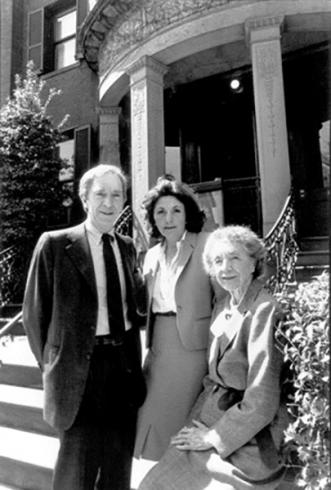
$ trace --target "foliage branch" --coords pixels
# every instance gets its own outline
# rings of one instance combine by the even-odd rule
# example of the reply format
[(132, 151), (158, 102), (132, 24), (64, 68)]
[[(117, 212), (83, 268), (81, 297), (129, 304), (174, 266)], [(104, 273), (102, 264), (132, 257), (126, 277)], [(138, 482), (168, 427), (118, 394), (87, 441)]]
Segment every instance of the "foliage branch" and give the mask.
[(15, 258), (9, 265), (3, 264), (1, 271), (1, 282), (0, 303), (21, 302), (26, 270), (35, 244), (41, 233), (51, 226), (55, 226), (63, 220), (65, 209), (64, 205), (70, 198), (70, 191), (59, 179), (60, 170), (67, 165), (58, 155), (57, 146), (62, 138), (60, 131), (65, 119), (55, 128), (50, 117), (46, 112), (50, 101), (61, 92), (54, 89), (44, 90), (45, 82), (39, 79), (31, 61), (27, 66), (25, 79), (16, 74), (14, 94), (0, 110), (0, 222), (1, 250), (15, 246)]
[(329, 321), (329, 274), (325, 272), (308, 282), (299, 284), (294, 291), (285, 291), (277, 296), (282, 305), (285, 315), (285, 321), (279, 325), (276, 335), (289, 367), (287, 380), (288, 386), (292, 386), (292, 394), (289, 395), (287, 405), (291, 418), (291, 422), (285, 433), (285, 441), (284, 452), (289, 466), (298, 465), (297, 485), (308, 490), (325, 490), (331, 488), (330, 469), (330, 398), (329, 385), (330, 362)]

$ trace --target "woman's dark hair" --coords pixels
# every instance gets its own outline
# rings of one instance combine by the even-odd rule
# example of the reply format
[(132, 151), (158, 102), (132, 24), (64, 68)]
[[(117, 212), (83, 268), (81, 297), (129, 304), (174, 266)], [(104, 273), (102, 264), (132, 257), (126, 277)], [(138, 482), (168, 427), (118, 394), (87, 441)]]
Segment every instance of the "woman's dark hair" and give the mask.
[(143, 202), (143, 207), (145, 211), (145, 217), (149, 230), (150, 236), (154, 238), (160, 238), (161, 235), (155, 223), (154, 216), (154, 209), (157, 202), (161, 197), (169, 196), (173, 196), (184, 205), (186, 217), (186, 231), (197, 233), (201, 231), (205, 220), (205, 213), (200, 207), (198, 200), (192, 189), (187, 184), (178, 182), (171, 174), (166, 174), (160, 177), (159, 177), (155, 186), (147, 192)]

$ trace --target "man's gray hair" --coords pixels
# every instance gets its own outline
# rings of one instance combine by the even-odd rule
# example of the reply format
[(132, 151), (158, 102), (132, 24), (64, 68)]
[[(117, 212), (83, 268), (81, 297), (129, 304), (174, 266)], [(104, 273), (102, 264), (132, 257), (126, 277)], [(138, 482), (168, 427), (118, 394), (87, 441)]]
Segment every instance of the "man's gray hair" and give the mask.
[(79, 187), (79, 196), (83, 204), (84, 205), (86, 199), (90, 189), (95, 179), (96, 178), (101, 177), (107, 173), (111, 173), (118, 176), (121, 181), (123, 189), (123, 194), (126, 198), (127, 186), (127, 180), (124, 174), (120, 168), (114, 165), (101, 163), (86, 171), (83, 175), (80, 180)]

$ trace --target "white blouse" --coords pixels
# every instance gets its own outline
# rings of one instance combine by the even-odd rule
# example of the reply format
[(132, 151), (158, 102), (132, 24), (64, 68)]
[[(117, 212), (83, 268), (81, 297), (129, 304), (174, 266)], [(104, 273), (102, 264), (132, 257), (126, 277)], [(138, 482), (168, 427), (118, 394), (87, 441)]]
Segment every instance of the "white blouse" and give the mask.
[(165, 244), (162, 244), (153, 292), (152, 305), (152, 309), (153, 313), (162, 313), (171, 311), (177, 313), (177, 309), (175, 299), (175, 288), (179, 273), (179, 267), (182, 262), (182, 255), (181, 253), (186, 235), (186, 230), (181, 239), (176, 243), (177, 250), (175, 255), (169, 264), (166, 260)]

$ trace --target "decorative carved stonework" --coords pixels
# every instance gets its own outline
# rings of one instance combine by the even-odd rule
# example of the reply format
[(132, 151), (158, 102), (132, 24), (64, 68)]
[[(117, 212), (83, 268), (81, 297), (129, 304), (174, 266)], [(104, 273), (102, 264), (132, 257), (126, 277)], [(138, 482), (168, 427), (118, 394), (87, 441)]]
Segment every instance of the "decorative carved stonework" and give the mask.
[(273, 26), (277, 26), (280, 28), (282, 27), (284, 19), (284, 16), (273, 16), (271, 17), (261, 17), (250, 19), (246, 21), (245, 26), (246, 34), (249, 34), (251, 31), (259, 29)]
[(257, 65), (258, 75), (264, 87), (266, 98), (266, 116), (268, 123), (267, 127), (268, 129), (268, 137), (273, 158), (276, 158), (277, 146), (276, 128), (275, 99), (275, 84), (281, 70), (278, 60), (278, 48), (274, 44), (268, 43), (265, 45), (259, 45), (257, 48)]
[(145, 85), (142, 81), (141, 83), (135, 85), (135, 86), (132, 92), (132, 112), (134, 116), (143, 113), (145, 110), (145, 98), (143, 90), (144, 90)]
[(83, 54), (88, 64), (94, 71), (98, 71), (98, 66), (99, 50), (101, 45), (104, 41), (107, 33), (112, 29), (120, 17), (126, 15), (134, 3), (134, 0), (98, 0), (90, 13), (85, 20), (79, 31), (77, 40), (78, 42), (78, 51)]
[(260, 89), (260, 97), (264, 94), (265, 101), (264, 110), (267, 124), (263, 127), (273, 159), (275, 159), (277, 154), (277, 141), (278, 137), (277, 130), (277, 117), (279, 116), (277, 112), (277, 89), (282, 71), (280, 55), (280, 30), (283, 20), (282, 16), (249, 19), (245, 25), (247, 38), (250, 42), (255, 55), (255, 61), (252, 68), (256, 70), (256, 82)]
[[(148, 170), (144, 164), (143, 151), (143, 135), (146, 136), (143, 122), (143, 118), (146, 111), (145, 106), (144, 84), (138, 84), (131, 90), (132, 106), (132, 125), (135, 129), (132, 144), (134, 155), (132, 177), (132, 185), (133, 193), (132, 197), (133, 201), (133, 207), (139, 215), (141, 212), (141, 207), (140, 205), (144, 196), (145, 190), (145, 183), (147, 180), (146, 173)], [(140, 220), (143, 216), (139, 216)]]
[(284, 98), (284, 93), (282, 67), (280, 31), (282, 21), (282, 17), (248, 20), (246, 25), (252, 60), (255, 106), (256, 124), (258, 148), (258, 159), (260, 171), (261, 193), (261, 198), (263, 214), (263, 227), (264, 231), (268, 230), (276, 220), (283, 205), (283, 199), (287, 196), (290, 182), (290, 174)]
[[(109, 0), (99, 0), (85, 21), (80, 32), (78, 40), (80, 47), (92, 69), (97, 70), (99, 63), (101, 73), (112, 67), (123, 51), (142, 42), (158, 31), (183, 22), (192, 18), (207, 14), (234, 0)], [(105, 47), (100, 55), (99, 51), (102, 43)], [(91, 44), (94, 49), (91, 51)]]
[(97, 113), (100, 115), (119, 115), (121, 112), (121, 107), (115, 106), (98, 106), (96, 109)]
[(225, 4), (229, 3), (229, 0), (142, 0), (140, 3), (132, 8), (129, 15), (121, 22), (120, 19), (115, 29), (108, 34), (105, 47), (99, 59), (101, 72), (112, 67), (121, 53), (137, 44), (142, 42), (152, 35), (166, 27), (177, 24), (196, 16), (207, 14)]
[(138, 71), (143, 68), (145, 68), (149, 69), (162, 76), (164, 76), (168, 69), (165, 65), (156, 60), (152, 57), (148, 56), (143, 56), (130, 67), (127, 73), (131, 76), (134, 73)]

